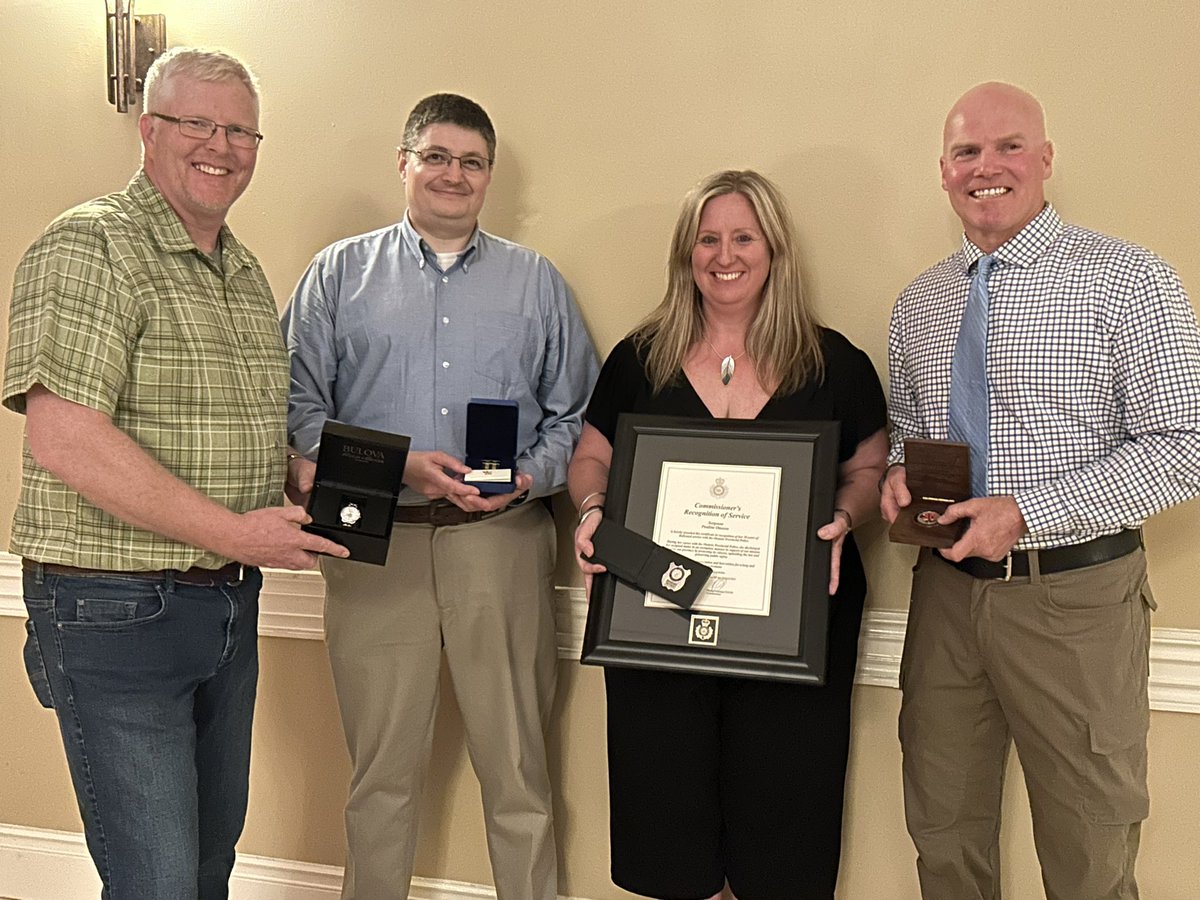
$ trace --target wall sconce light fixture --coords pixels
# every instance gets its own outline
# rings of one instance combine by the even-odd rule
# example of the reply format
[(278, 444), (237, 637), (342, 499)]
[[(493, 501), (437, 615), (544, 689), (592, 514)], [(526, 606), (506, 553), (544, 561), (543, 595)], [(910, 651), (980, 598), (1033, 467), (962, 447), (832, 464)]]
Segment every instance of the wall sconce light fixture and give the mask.
[(124, 113), (138, 105), (137, 94), (142, 91), (146, 74), (154, 59), (166, 49), (165, 16), (158, 14), (134, 15), (134, 0), (106, 0), (108, 102), (116, 105), (118, 112)]

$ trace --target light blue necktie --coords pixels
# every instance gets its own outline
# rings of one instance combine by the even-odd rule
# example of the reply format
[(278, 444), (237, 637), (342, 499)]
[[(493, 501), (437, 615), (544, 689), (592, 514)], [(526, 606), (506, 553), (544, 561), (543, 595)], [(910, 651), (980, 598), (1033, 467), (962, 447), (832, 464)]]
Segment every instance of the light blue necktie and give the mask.
[(949, 406), (949, 435), (952, 440), (968, 443), (970, 450), (970, 475), (972, 495), (978, 497), (987, 496), (987, 479), (989, 440), (989, 416), (990, 408), (986, 374), (988, 299), (987, 278), (996, 258), (987, 254), (979, 259), (961, 322), (952, 364)]

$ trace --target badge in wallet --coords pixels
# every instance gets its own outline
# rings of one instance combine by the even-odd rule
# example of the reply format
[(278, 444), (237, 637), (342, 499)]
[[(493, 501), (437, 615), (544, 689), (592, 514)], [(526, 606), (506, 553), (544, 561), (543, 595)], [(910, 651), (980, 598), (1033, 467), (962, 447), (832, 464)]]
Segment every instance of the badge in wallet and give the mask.
[(906, 483), (912, 499), (909, 506), (900, 510), (889, 531), (889, 539), (894, 542), (946, 549), (958, 541), (968, 524), (966, 519), (947, 525), (938, 524), (938, 519), (948, 506), (970, 498), (970, 452), (967, 444), (947, 441), (909, 439), (904, 442)]
[(713, 571), (710, 567), (661, 545), (608, 519), (602, 519), (592, 538), (594, 551), (587, 561), (602, 564), (617, 578), (642, 591), (648, 591), (684, 609), (689, 609), (703, 591)]

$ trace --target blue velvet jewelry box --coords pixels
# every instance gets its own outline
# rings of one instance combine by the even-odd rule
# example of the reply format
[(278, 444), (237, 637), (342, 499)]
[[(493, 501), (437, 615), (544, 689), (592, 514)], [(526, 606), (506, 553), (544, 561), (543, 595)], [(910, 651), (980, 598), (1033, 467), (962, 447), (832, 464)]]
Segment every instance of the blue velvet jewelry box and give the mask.
[(514, 491), (516, 474), (515, 463), (519, 418), (519, 406), (515, 400), (473, 398), (468, 402), (467, 417), (465, 462), (473, 471), (464, 476), (464, 481), (477, 487), (482, 494), (502, 494)]

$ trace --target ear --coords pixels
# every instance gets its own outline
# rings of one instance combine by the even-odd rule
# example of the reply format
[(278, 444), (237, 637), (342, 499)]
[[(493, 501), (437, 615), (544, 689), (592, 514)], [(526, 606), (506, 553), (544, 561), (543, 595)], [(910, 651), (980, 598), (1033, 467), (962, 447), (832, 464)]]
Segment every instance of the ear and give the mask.
[(147, 114), (143, 114), (139, 117), (138, 126), (140, 135), (143, 145), (147, 146), (153, 143), (154, 133), (154, 128), (157, 120)]
[(403, 184), (406, 183), (407, 177), (408, 155), (404, 150), (398, 149), (398, 159), (397, 166)]
[(941, 156), (939, 159), (939, 167), (941, 186), (944, 191), (948, 191), (949, 189), (946, 182), (946, 170), (947, 164), (945, 156)]
[(1050, 179), (1052, 172), (1052, 166), (1054, 154), (1054, 147), (1052, 142), (1047, 140), (1043, 148), (1042, 155), (1043, 166), (1044, 166), (1043, 180)]

